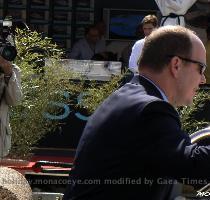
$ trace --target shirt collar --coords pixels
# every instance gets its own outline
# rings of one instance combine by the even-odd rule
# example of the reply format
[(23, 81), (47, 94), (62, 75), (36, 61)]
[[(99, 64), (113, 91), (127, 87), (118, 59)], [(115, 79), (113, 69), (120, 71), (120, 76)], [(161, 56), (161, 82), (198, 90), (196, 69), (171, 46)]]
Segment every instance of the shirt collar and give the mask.
[(156, 87), (162, 96), (163, 100), (167, 102), (169, 102), (167, 97), (163, 91), (150, 79), (144, 76), (145, 75), (139, 75), (142, 76), (144, 78)]

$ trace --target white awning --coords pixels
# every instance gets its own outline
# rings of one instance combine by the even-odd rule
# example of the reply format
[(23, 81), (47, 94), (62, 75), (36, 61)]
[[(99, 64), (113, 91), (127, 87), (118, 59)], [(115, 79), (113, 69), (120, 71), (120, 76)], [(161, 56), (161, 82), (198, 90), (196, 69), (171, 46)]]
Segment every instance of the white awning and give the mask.
[(195, 0), (155, 0), (161, 12), (162, 16), (161, 22), (161, 26), (170, 25), (180, 25), (185, 26), (184, 14), (186, 14), (187, 10), (197, 1)]

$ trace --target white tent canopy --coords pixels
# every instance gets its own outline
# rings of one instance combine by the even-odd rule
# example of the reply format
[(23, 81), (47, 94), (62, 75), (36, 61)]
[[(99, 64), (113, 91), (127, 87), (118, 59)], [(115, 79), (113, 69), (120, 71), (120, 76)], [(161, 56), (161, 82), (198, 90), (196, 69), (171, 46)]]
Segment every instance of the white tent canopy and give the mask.
[(186, 14), (187, 10), (197, 1), (195, 0), (155, 0), (161, 12), (162, 16), (161, 22), (161, 26), (168, 25), (180, 25), (185, 26), (184, 14)]

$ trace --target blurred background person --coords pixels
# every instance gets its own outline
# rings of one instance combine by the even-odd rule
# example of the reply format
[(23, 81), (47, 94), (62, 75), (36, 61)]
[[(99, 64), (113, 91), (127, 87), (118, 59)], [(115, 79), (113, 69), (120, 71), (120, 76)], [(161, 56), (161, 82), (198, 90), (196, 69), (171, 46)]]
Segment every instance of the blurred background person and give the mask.
[(141, 23), (145, 38), (144, 36), (144, 38), (137, 41), (132, 48), (132, 51), (129, 60), (129, 68), (132, 72), (137, 73), (138, 73), (138, 67), (137, 63), (142, 51), (143, 46), (146, 38), (152, 31), (158, 27), (158, 20), (156, 16), (154, 15), (148, 15), (144, 17)]
[(91, 25), (85, 29), (85, 37), (76, 42), (70, 52), (69, 58), (72, 59), (86, 60), (90, 60), (96, 53), (100, 53), (105, 51), (105, 44), (101, 43), (100, 40), (100, 36), (99, 31), (97, 27), (93, 25)]

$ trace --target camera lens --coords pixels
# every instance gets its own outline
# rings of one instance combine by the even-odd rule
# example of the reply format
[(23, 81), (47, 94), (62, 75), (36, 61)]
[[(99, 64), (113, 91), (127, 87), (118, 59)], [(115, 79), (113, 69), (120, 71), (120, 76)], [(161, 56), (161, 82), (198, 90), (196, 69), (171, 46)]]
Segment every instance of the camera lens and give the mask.
[(1, 53), (1, 56), (5, 59), (9, 61), (13, 61), (15, 58), (17, 54), (16, 48), (13, 46), (4, 46), (4, 47)]

